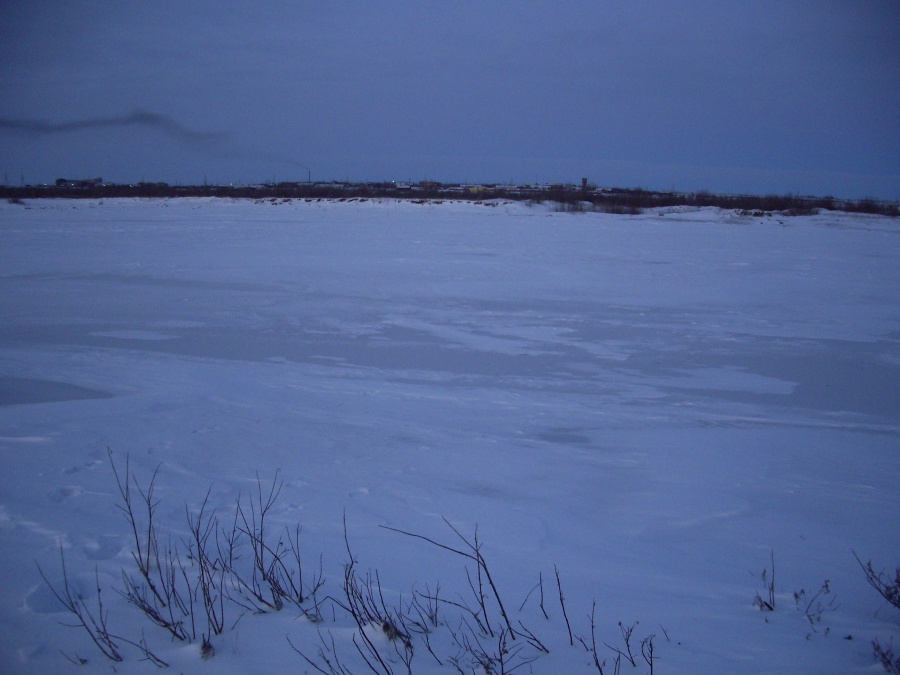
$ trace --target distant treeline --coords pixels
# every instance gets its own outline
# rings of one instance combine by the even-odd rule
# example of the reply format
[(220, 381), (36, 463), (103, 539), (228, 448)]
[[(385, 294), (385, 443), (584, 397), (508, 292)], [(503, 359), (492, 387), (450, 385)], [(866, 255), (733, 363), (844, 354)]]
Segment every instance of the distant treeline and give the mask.
[(808, 215), (823, 209), (892, 216), (900, 215), (899, 202), (870, 199), (848, 200), (831, 197), (815, 197), (792, 195), (724, 195), (703, 191), (686, 193), (620, 188), (600, 188), (583, 181), (581, 185), (495, 185), (491, 184), (473, 185), (446, 184), (430, 181), (415, 184), (322, 182), (318, 183), (276, 183), (242, 186), (226, 185), (174, 186), (163, 183), (111, 184), (89, 181), (65, 181), (61, 178), (57, 185), (21, 186), (0, 186), (0, 198), (15, 200), (42, 198), (135, 198), (220, 197), (255, 199), (317, 199), (344, 200), (354, 198), (390, 198), (414, 200), (458, 200), (477, 201), (501, 199), (555, 204), (562, 211), (598, 211), (636, 215), (648, 209), (677, 206), (717, 207), (755, 213), (779, 212), (788, 215)]

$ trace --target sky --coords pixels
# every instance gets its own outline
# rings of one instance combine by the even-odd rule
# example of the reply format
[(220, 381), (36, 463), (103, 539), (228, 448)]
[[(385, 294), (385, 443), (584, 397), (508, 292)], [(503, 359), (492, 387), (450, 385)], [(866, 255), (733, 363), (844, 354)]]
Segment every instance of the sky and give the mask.
[(0, 179), (10, 185), (99, 176), (110, 182), (159, 181), (185, 184), (323, 180), (531, 183), (590, 181), (599, 185), (687, 191), (826, 195), (900, 200), (900, 4), (897, 0), (735, 1), (726, 0), (544, 1), (260, 1), (196, 0), (184, 2), (2, 0), (0, 4)]

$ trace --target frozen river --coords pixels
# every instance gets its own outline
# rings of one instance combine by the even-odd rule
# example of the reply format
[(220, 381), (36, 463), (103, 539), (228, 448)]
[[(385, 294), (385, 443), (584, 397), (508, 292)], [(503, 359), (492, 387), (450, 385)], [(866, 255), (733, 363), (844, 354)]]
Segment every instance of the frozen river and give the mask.
[[(513, 606), (558, 566), (580, 632), (596, 598), (598, 635), (612, 644), (622, 620), (657, 635), (658, 672), (873, 673), (871, 638), (897, 635), (896, 620), (867, 585), (851, 552), (891, 570), (900, 560), (900, 227), (896, 219), (840, 214), (750, 217), (713, 209), (650, 211), (641, 216), (555, 213), (546, 207), (511, 203), (269, 202), (188, 200), (50, 201), (0, 205), (0, 579), (0, 671), (49, 672), (68, 667), (57, 648), (86, 657), (97, 673), (111, 668), (83, 633), (66, 628), (32, 561), (59, 578), (59, 544), (71, 573), (114, 586), (131, 561), (129, 531), (118, 510), (107, 448), (145, 483), (157, 466), (160, 527), (185, 533), (185, 502), (195, 507), (211, 487), (210, 506), (222, 510), (280, 469), (284, 484), (274, 518), (303, 526), (304, 547), (322, 563), (337, 595), (346, 555), (343, 520), (361, 566), (379, 570), (388, 593), (408, 593), (411, 585), (450, 579), (459, 562), (438, 549), (377, 527), (381, 524), (445, 540), (444, 517), (465, 533), (475, 528)], [(307, 666), (287, 643), (317, 645), (316, 629), (286, 623), (253, 647), (236, 629), (217, 637), (220, 651), (210, 662), (176, 648), (111, 590), (107, 600), (122, 632), (146, 633), (167, 661), (187, 672), (271, 672)], [(535, 672), (589, 672), (593, 661), (582, 646), (570, 647), (558, 611), (547, 638), (562, 645), (529, 666)], [(774, 550), (782, 603), (769, 619), (750, 606)], [(816, 592), (827, 578), (837, 599), (814, 627), (792, 599), (795, 591)], [(338, 616), (334, 634), (351, 662), (356, 653)], [(436, 660), (417, 655), (415, 672), (445, 672)], [(132, 652), (129, 667), (155, 669)]]

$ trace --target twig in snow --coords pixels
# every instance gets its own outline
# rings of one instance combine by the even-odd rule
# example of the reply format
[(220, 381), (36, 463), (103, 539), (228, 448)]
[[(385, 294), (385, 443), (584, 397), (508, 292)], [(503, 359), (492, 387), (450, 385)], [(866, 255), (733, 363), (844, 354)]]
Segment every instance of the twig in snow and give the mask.
[(556, 578), (559, 595), (559, 598), (563, 614), (567, 628), (570, 642), (570, 646), (574, 646), (574, 641), (570, 624), (567, 614), (565, 604), (564, 595), (561, 587), (561, 583), (558, 569), (554, 564), (554, 570)]

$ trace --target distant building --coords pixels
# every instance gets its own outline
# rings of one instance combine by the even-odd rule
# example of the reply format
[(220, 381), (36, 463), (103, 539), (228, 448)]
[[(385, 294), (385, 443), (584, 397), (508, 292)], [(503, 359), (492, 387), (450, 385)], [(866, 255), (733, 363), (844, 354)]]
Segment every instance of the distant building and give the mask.
[(56, 187), (65, 188), (89, 188), (101, 186), (103, 182), (102, 178), (87, 179), (69, 179), (61, 178), (57, 179), (55, 183)]

